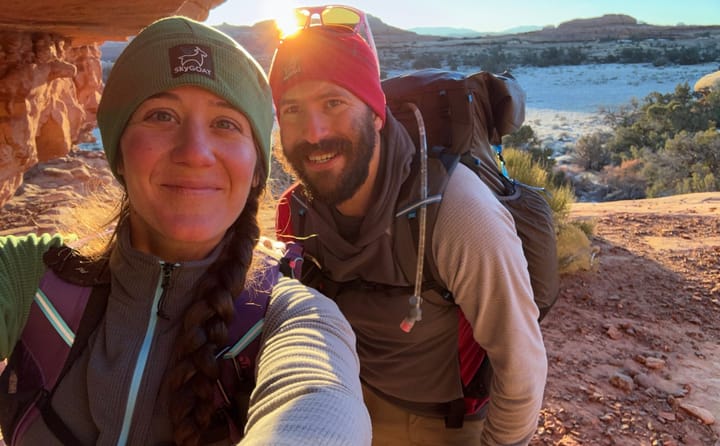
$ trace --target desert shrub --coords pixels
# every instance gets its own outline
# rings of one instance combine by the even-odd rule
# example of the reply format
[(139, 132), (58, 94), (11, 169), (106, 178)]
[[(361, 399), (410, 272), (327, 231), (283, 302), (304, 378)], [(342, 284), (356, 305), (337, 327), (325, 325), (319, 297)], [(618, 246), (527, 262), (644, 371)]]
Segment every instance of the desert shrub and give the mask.
[(531, 126), (527, 125), (523, 125), (515, 131), (502, 137), (502, 142), (504, 146), (524, 150), (528, 150), (531, 148), (540, 146), (540, 142)]
[(605, 198), (607, 200), (641, 199), (646, 197), (646, 181), (642, 174), (643, 162), (638, 159), (622, 161), (621, 166), (606, 166), (603, 171), (604, 180), (608, 187), (608, 192)]
[(568, 274), (584, 270), (591, 270), (596, 264), (595, 260), (597, 253), (597, 249), (592, 246), (589, 236), (585, 232), (588, 227), (592, 227), (592, 223), (584, 222), (578, 224), (574, 223), (564, 223), (559, 229), (557, 237), (557, 252), (559, 265), (559, 270), (561, 274)]
[(648, 182), (647, 195), (651, 197), (664, 196), (682, 193), (720, 191), (720, 179), (716, 173), (720, 171), (720, 134), (716, 129), (712, 128), (702, 132), (692, 133), (683, 131), (668, 141), (662, 151), (645, 153), (646, 162), (642, 173)]
[(590, 134), (581, 136), (571, 150), (575, 162), (586, 170), (600, 171), (605, 166), (611, 163), (611, 152), (608, 147), (607, 143), (611, 138), (611, 134), (604, 132), (594, 132)]
[(593, 219), (584, 219), (582, 220), (577, 220), (572, 222), (572, 224), (582, 231), (589, 239), (594, 235), (597, 221)]
[[(655, 197), (683, 193), (720, 190), (717, 177), (720, 170), (720, 148), (717, 122), (720, 122), (720, 90), (701, 95), (694, 93), (686, 83), (677, 85), (673, 93), (665, 94), (653, 92), (640, 101), (635, 100), (615, 111), (603, 110), (604, 120), (613, 130), (609, 133), (596, 133), (581, 137), (576, 144), (574, 151), (578, 164), (588, 169), (597, 171), (599, 167), (603, 168), (608, 187), (604, 199), (619, 199), (643, 196), (639, 191), (644, 181), (646, 197)], [(623, 164), (637, 159), (637, 164)]]
[(566, 220), (569, 214), (571, 204), (574, 202), (574, 192), (570, 186), (566, 185), (557, 185), (553, 183), (552, 177), (548, 172), (541, 164), (534, 161), (530, 153), (521, 150), (508, 148), (503, 151), (508, 172), (513, 179), (528, 185), (539, 187), (545, 189), (546, 197), (553, 212), (556, 226), (558, 226)]
[(636, 101), (614, 113), (605, 113), (605, 121), (614, 129), (613, 136), (608, 142), (608, 149), (619, 157), (616, 161), (627, 159), (632, 150), (648, 149), (653, 152), (657, 152), (664, 147), (666, 141), (673, 138), (681, 131), (692, 132), (705, 131), (711, 122), (720, 122), (720, 92), (714, 92), (702, 97), (697, 97), (686, 83), (677, 85), (673, 93), (663, 94), (656, 92), (650, 93), (641, 103)]
[(523, 125), (513, 133), (503, 136), (502, 141), (503, 146), (509, 148), (513, 148), (525, 151), (530, 153), (532, 161), (542, 166), (546, 171), (552, 175), (552, 169), (555, 164), (553, 156), (553, 150), (548, 147), (542, 147), (541, 143), (531, 126), (527, 125)]

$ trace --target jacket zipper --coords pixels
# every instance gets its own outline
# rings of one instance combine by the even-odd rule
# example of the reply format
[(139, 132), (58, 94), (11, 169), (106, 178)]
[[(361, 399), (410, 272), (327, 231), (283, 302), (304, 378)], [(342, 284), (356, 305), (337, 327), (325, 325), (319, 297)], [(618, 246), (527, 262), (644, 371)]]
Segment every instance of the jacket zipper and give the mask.
[(142, 379), (147, 363), (152, 342), (157, 325), (158, 317), (167, 317), (162, 315), (162, 311), (161, 306), (166, 296), (168, 287), (172, 273), (179, 264), (172, 264), (161, 261), (162, 273), (159, 278), (155, 291), (149, 320), (145, 335), (135, 365), (129, 391), (120, 434), (117, 443), (118, 446), (123, 446), (127, 444), (132, 420), (137, 400), (137, 397)]
[(162, 266), (162, 280), (161, 284), (162, 292), (159, 302), (157, 312), (157, 316), (168, 321), (169, 317), (165, 311), (165, 308), (167, 300), (166, 298), (168, 293), (170, 278), (175, 267), (180, 266), (177, 263), (173, 264), (169, 263), (161, 262)]

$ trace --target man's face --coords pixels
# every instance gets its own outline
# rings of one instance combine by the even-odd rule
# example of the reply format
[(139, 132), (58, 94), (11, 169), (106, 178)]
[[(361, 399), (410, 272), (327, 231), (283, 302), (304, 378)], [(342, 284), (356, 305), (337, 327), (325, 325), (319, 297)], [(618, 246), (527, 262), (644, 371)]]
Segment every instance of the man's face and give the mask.
[(280, 101), (278, 115), (283, 150), (283, 154), (290, 168), (303, 183), (312, 197), (333, 207), (351, 198), (366, 183), (373, 155), (377, 149), (378, 132), (382, 124), (369, 107), (346, 89), (325, 81), (306, 81), (288, 90)]

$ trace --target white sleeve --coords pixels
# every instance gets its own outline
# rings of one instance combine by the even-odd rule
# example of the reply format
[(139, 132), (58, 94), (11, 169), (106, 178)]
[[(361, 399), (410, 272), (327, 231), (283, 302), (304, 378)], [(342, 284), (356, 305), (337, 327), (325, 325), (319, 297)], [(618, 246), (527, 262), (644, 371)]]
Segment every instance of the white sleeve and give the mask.
[(281, 278), (275, 287), (267, 310), (257, 366), (257, 383), (251, 397), (245, 436), (241, 445), (371, 445), (371, 428), (369, 415), (363, 402), (355, 337), (350, 326), (334, 302), (313, 289), (306, 287), (296, 280)]
[(453, 294), (457, 303), (472, 326), (475, 339), (487, 352), (494, 370), (489, 410), (485, 425), (482, 444), (527, 444), (537, 427), (537, 418), (542, 402), (547, 370), (546, 352), (537, 320), (539, 312), (534, 302), (527, 266), (511, 215), (478, 177), (463, 165), (459, 165), (451, 176), (439, 210), (434, 230), (432, 247), (440, 277)]

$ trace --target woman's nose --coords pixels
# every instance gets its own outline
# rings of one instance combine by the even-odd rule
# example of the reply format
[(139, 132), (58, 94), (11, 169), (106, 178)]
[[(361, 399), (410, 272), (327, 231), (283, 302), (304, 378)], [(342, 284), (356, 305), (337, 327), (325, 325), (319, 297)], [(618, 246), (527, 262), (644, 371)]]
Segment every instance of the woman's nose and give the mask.
[(187, 121), (181, 125), (182, 130), (178, 134), (173, 151), (173, 161), (193, 166), (205, 166), (211, 164), (214, 160), (214, 156), (212, 144), (212, 139), (209, 134), (209, 129), (205, 126), (197, 122)]

